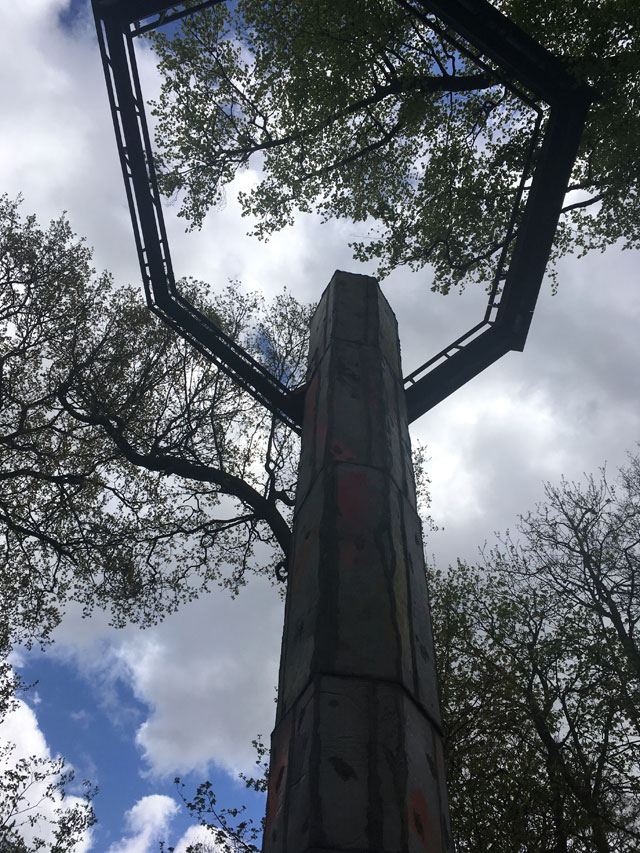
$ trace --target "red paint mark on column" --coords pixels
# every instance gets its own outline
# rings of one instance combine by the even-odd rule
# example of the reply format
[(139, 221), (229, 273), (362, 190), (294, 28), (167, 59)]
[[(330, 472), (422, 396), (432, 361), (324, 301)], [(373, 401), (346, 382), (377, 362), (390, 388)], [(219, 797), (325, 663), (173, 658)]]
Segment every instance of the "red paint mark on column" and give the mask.
[(380, 520), (379, 498), (375, 482), (369, 473), (357, 470), (339, 471), (337, 483), (337, 494), (338, 514), (336, 525), (339, 542), (339, 559), (342, 566), (369, 566), (375, 557), (375, 548), (374, 535)]
[(427, 804), (421, 789), (416, 789), (411, 793), (409, 805), (409, 822), (410, 828), (415, 837), (420, 841), (421, 845), (427, 853), (435, 853), (439, 849), (434, 842), (432, 823), (429, 816)]
[(336, 440), (332, 442), (330, 450), (331, 456), (334, 460), (345, 461), (354, 461), (358, 457), (349, 449), (346, 446), (343, 441)]
[(338, 477), (337, 492), (338, 510), (340, 514), (341, 526), (350, 526), (363, 528), (372, 526), (372, 511), (375, 507), (375, 496), (370, 474), (365, 471), (352, 470), (341, 472)]

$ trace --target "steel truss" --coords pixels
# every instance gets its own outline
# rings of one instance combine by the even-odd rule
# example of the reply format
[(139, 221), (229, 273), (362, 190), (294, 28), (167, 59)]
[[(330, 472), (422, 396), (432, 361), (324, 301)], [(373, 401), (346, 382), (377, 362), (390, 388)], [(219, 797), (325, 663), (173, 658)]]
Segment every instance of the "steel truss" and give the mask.
[[(408, 375), (404, 381), (409, 422), (415, 420), (510, 350), (523, 351), (593, 91), (570, 76), (563, 64), (501, 14), (486, 0), (395, 0), (410, 13), (416, 15), (518, 94), (536, 113), (529, 154), (506, 233), (504, 245), (490, 289), (486, 314), (476, 325)], [(134, 49), (134, 37), (226, 0), (209, 0), (199, 3), (168, 3), (164, 0), (92, 0), (110, 105), (145, 291), (150, 308), (235, 380), (244, 389), (296, 431), (302, 430), (303, 395), (284, 385), (177, 291), (171, 260)], [(528, 174), (539, 139), (540, 145), (535, 168)], [(522, 208), (525, 185), (528, 194)]]

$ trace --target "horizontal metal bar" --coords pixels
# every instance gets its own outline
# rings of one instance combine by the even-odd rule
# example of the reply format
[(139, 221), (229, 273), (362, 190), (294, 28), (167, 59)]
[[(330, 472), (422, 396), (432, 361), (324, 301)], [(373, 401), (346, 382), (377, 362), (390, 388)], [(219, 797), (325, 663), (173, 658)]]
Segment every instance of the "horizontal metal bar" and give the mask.
[(508, 339), (494, 328), (491, 328), (448, 359), (443, 362), (424, 378), (404, 390), (409, 424), (439, 403), (504, 355), (510, 350)]
[(563, 63), (486, 0), (414, 0), (415, 3), (434, 14), (526, 87), (539, 98), (551, 105), (566, 101), (580, 86), (568, 72)]
[[(206, 0), (206, 2), (202, 2), (196, 5), (175, 13), (167, 15), (163, 15), (160, 20), (153, 21), (144, 25), (133, 26), (130, 33), (134, 36), (139, 36), (160, 26), (166, 25), (181, 19), (187, 16), (207, 8), (226, 2), (226, 0)], [(139, 22), (140, 18), (135, 18), (133, 22)]]

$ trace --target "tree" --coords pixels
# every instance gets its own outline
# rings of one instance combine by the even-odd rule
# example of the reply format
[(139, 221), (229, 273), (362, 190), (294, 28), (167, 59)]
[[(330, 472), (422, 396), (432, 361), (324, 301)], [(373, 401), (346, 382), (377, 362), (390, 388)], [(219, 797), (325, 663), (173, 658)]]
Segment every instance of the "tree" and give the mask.
[[(264, 828), (264, 819), (258, 824), (252, 819), (245, 816), (246, 807), (221, 808), (218, 804), (212, 785), (209, 781), (201, 783), (191, 797), (185, 794), (185, 785), (177, 777), (175, 781), (178, 793), (188, 813), (206, 833), (205, 838), (187, 846), (186, 853), (261, 853), (254, 842), (260, 842)], [(245, 781), (247, 787), (252, 787), (266, 793), (266, 780), (268, 772), (268, 764), (261, 765), (262, 775), (260, 779), (249, 779), (241, 773), (240, 778)], [(253, 741), (258, 744), (259, 764), (262, 758), (269, 751), (261, 743)], [(173, 853), (175, 848), (167, 847), (168, 853)], [(165, 844), (161, 842), (161, 850), (165, 850)]]
[[(137, 289), (116, 286), (107, 272), (98, 276), (90, 267), (91, 252), (61, 218), (42, 230), (33, 217), (20, 218), (16, 201), (0, 199), (0, 456), (0, 584), (2, 589), (0, 653), (16, 642), (46, 642), (69, 601), (82, 605), (87, 615), (96, 606), (110, 610), (114, 625), (135, 622), (147, 626), (218, 583), (235, 595), (252, 571), (271, 575), (288, 553), (299, 444), (298, 437), (238, 387), (205, 356), (180, 339), (150, 313)], [(285, 292), (268, 305), (256, 294), (245, 294), (235, 282), (220, 296), (209, 297), (203, 283), (182, 282), (191, 300), (292, 388), (304, 381), (309, 320), (314, 306), (303, 306)], [(428, 482), (421, 478), (421, 495), (425, 495)], [(419, 447), (416, 459), (422, 466), (424, 455)]]
[(599, 478), (588, 477), (585, 486), (563, 480), (559, 486), (546, 485), (546, 505), (522, 519), (521, 529), (528, 544), (523, 557), (510, 541), (503, 559), (511, 561), (523, 575), (530, 578), (549, 594), (557, 595), (574, 607), (590, 614), (596, 621), (609, 649), (608, 663), (620, 705), (624, 707), (636, 731), (640, 736), (640, 598), (638, 591), (640, 574), (640, 457), (631, 455), (616, 484), (609, 483), (604, 469)]
[(432, 571), (430, 590), (448, 756), (448, 776), (453, 828), (461, 850), (547, 851), (554, 853), (569, 851), (636, 851), (640, 841), (640, 801), (639, 750), (640, 674), (636, 669), (640, 540), (639, 536), (640, 460), (636, 455), (622, 471), (617, 486), (590, 477), (585, 487), (563, 481), (559, 487), (547, 486), (547, 501), (520, 521), (521, 542), (508, 540), (479, 567), (460, 564), (446, 572)]
[[(86, 841), (87, 835), (96, 820), (92, 805), (97, 789), (86, 780), (83, 784), (83, 796), (67, 796), (74, 782), (74, 771), (66, 768), (63, 757), (50, 758), (49, 754), (29, 755), (18, 755), (16, 744), (5, 738), (0, 744), (0, 850), (4, 853), (36, 853), (40, 850), (48, 850), (52, 853), (72, 853)], [(19, 712), (20, 701), (16, 695), (17, 691), (27, 689), (18, 676), (13, 673), (5, 657), (9, 649), (4, 647), (0, 651), (0, 728), (9, 714)]]
[[(113, 624), (152, 624), (183, 603), (219, 583), (235, 595), (251, 571), (270, 573), (287, 552), (298, 440), (203, 357), (154, 319), (136, 290), (116, 286), (108, 274), (96, 275), (90, 265), (91, 251), (73, 235), (64, 217), (42, 230), (32, 216), (20, 218), (18, 201), (0, 198), (0, 481), (0, 723), (15, 705), (16, 680), (6, 659), (13, 644), (47, 643), (70, 602), (80, 604), (87, 615), (95, 606), (111, 610)], [(16, 756), (14, 744), (6, 743), (0, 751), (0, 848), (25, 853), (45, 848), (57, 853), (72, 852), (94, 820), (89, 789), (85, 802), (62, 803), (73, 777), (59, 758)], [(205, 285), (185, 282), (192, 299), (276, 374), (294, 385), (303, 377), (309, 309), (284, 293), (269, 306), (234, 283), (214, 301), (207, 298)]]
[(96, 791), (85, 782), (85, 796), (81, 801), (76, 797), (72, 803), (65, 803), (66, 792), (74, 779), (73, 771), (65, 771), (64, 759), (32, 756), (15, 759), (13, 755), (16, 746), (10, 743), (0, 746), (0, 847), (4, 853), (36, 853), (40, 850), (47, 850), (51, 853), (72, 853), (85, 838), (87, 832), (96, 821), (91, 802)]
[[(225, 200), (225, 187), (253, 160), (263, 171), (256, 185), (239, 195), (244, 214), (255, 218), (252, 232), (263, 238), (292, 222), (295, 212), (316, 210), (325, 218), (346, 218), (364, 224), (369, 234), (352, 242), (357, 259), (378, 261), (381, 277), (402, 263), (416, 270), (429, 263), (435, 274), (433, 289), (445, 292), (468, 276), (487, 283), (506, 238), (505, 228), (522, 171), (526, 171), (532, 119), (522, 100), (513, 94), (504, 79), (477, 65), (428, 26), (429, 18), (418, 4), (396, 0), (339, 0), (331, 3), (303, 0), (239, 0), (186, 17), (178, 34), (155, 33), (151, 37), (164, 83), (154, 108), (161, 188), (167, 196), (182, 194), (181, 215), (198, 227), (209, 209)], [(561, 57), (577, 79), (591, 84), (599, 91), (578, 153), (551, 261), (569, 252), (603, 248), (620, 240), (626, 248), (640, 246), (638, 107), (640, 71), (640, 7), (631, 0), (535, 3), (530, 0), (495, 0), (495, 5), (551, 51)]]
[[(32, 216), (21, 219), (17, 202), (0, 197), (0, 518), (0, 722), (15, 706), (16, 681), (5, 658), (14, 643), (46, 643), (70, 602), (80, 603), (86, 615), (96, 606), (111, 610), (113, 624), (151, 624), (216, 583), (236, 594), (250, 570), (269, 574), (288, 551), (298, 440), (207, 360), (153, 318), (136, 290), (116, 286), (108, 274), (96, 275), (90, 265), (91, 253), (62, 217), (43, 230)], [(0, 848), (28, 853), (47, 847), (56, 853), (72, 852), (94, 820), (90, 790), (85, 802), (66, 807), (60, 803), (73, 778), (61, 759), (14, 756), (14, 745), (7, 743), (0, 754)], [(184, 282), (191, 298), (276, 374), (295, 386), (304, 374), (309, 309), (285, 293), (269, 305), (232, 283), (224, 294), (210, 301), (203, 284)]]
[[(88, 614), (95, 605), (111, 610), (114, 625), (134, 620), (146, 626), (217, 583), (236, 594), (250, 569), (269, 574), (288, 550), (298, 438), (274, 419), (206, 359), (152, 317), (136, 290), (116, 286), (108, 274), (96, 275), (90, 266), (90, 252), (62, 219), (41, 230), (32, 216), (21, 221), (16, 204), (5, 197), (0, 204), (0, 321), (2, 325), (0, 405), (0, 509), (3, 648), (16, 641), (46, 641), (69, 601), (79, 603)], [(212, 301), (201, 284), (185, 283), (192, 299), (275, 373), (295, 385), (303, 375), (309, 310), (285, 293), (267, 307), (257, 295), (243, 294), (236, 283)]]

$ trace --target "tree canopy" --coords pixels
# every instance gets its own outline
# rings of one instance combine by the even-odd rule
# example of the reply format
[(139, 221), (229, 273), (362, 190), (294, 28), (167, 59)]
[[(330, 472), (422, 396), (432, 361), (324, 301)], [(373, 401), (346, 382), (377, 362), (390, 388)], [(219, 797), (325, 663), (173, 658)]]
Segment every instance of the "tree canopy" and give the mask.
[(15, 744), (3, 743), (0, 747), (0, 849), (5, 853), (36, 853), (43, 850), (53, 853), (73, 853), (86, 841), (90, 829), (95, 822), (92, 801), (96, 791), (85, 781), (85, 797), (67, 797), (67, 791), (74, 779), (73, 771), (65, 770), (64, 758), (32, 757), (15, 757)]
[[(2, 196), (0, 200), (0, 613), (0, 724), (16, 707), (15, 689), (20, 685), (6, 659), (13, 644), (46, 643), (71, 602), (88, 614), (97, 606), (111, 612), (113, 624), (152, 624), (186, 601), (218, 584), (236, 593), (250, 571), (269, 573), (287, 552), (298, 439), (149, 312), (138, 289), (117, 286), (107, 273), (98, 274), (91, 268), (91, 251), (74, 235), (64, 217), (41, 229), (33, 216), (21, 217), (18, 202)], [(90, 788), (85, 799), (63, 800), (73, 779), (60, 758), (19, 755), (11, 742), (0, 747), (0, 846), (3, 851), (66, 853), (79, 847), (95, 819)], [(212, 301), (204, 284), (183, 282), (191, 298), (276, 374), (296, 383), (304, 372), (309, 310), (284, 293), (269, 305), (234, 284)]]
[[(181, 197), (181, 213), (192, 225), (201, 226), (208, 210), (225, 200), (225, 188), (250, 162), (262, 169), (258, 182), (239, 196), (244, 214), (253, 218), (253, 233), (263, 238), (293, 221), (296, 212), (317, 211), (324, 219), (345, 218), (354, 222), (352, 246), (357, 259), (378, 261), (380, 276), (402, 264), (418, 269), (429, 263), (435, 273), (434, 288), (443, 292), (469, 278), (490, 284), (496, 259), (506, 240), (506, 227), (522, 172), (526, 172), (525, 197), (537, 149), (527, 165), (533, 116), (505, 79), (488, 66), (481, 67), (429, 26), (430, 19), (419, 5), (397, 0), (240, 0), (185, 17), (180, 33), (151, 35), (164, 84), (154, 106), (161, 190)], [(640, 110), (640, 7), (632, 0), (584, 0), (580, 3), (497, 0), (494, 4), (563, 61), (576, 79), (592, 84), (598, 93), (578, 152), (551, 260), (570, 252), (604, 248), (620, 240), (625, 247), (640, 247), (639, 160), (637, 144)]]
[[(95, 605), (110, 610), (115, 625), (130, 621), (149, 624), (217, 583), (236, 593), (249, 569), (269, 573), (288, 551), (298, 437), (281, 425), (212, 364), (151, 315), (137, 289), (116, 286), (108, 274), (95, 274), (90, 265), (91, 253), (61, 218), (42, 230), (33, 217), (21, 218), (15, 201), (0, 200), (0, 480), (0, 583), (2, 587), (2, 649), (17, 641), (45, 641), (70, 600), (90, 611)], [(210, 300), (204, 285), (184, 284), (201, 309), (212, 313), (227, 332), (277, 374), (299, 382), (304, 372), (309, 310), (284, 293), (270, 305), (232, 283), (223, 295)]]
[(640, 579), (640, 457), (632, 456), (615, 484), (592, 476), (584, 485), (565, 482), (547, 488), (546, 502), (521, 520), (518, 540), (508, 539), (478, 566), (459, 564), (448, 571), (432, 571), (431, 586), (435, 644), (442, 698), (452, 823), (459, 850), (471, 851), (632, 853), (640, 845), (640, 681), (638, 629), (640, 625), (640, 599), (636, 593)]

